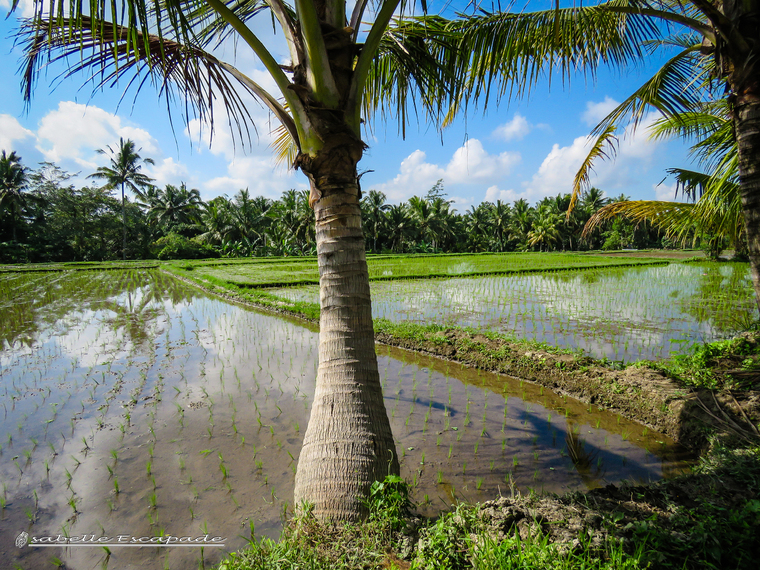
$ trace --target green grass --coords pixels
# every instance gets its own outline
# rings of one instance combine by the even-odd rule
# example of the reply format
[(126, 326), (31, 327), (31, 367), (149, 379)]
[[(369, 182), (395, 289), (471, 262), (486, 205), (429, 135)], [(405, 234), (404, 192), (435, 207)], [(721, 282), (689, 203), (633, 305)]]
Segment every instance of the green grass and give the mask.
[[(408, 255), (368, 256), (368, 267), (370, 280), (383, 280), (522, 273), (601, 267), (661, 264), (668, 262), (652, 258), (634, 258), (595, 256), (571, 253), (528, 253)], [(241, 287), (270, 287), (299, 284), (314, 284), (320, 282), (316, 258), (253, 258), (245, 261), (179, 262), (173, 263), (171, 271), (188, 276), (191, 272), (196, 279), (203, 279), (215, 284), (225, 283), (230, 286)]]
[[(364, 523), (341, 525), (318, 524), (307, 512), (292, 519), (279, 540), (250, 538), (248, 548), (230, 555), (218, 565), (219, 570), (287, 569), (306, 568), (313, 570), (394, 569), (480, 569), (632, 570), (642, 568), (681, 569), (755, 568), (760, 549), (757, 539), (760, 526), (760, 448), (730, 449), (717, 443), (692, 474), (653, 485), (568, 494), (562, 497), (513, 496), (485, 506), (461, 504), (434, 520), (410, 518), (406, 494), (398, 478), (375, 485), (369, 504), (370, 515)], [(557, 511), (547, 510), (547, 502), (554, 504)], [(573, 522), (566, 517), (579, 517)]]
[(759, 384), (760, 374), (760, 339), (757, 334), (746, 334), (732, 339), (694, 345), (688, 354), (675, 356), (671, 361), (647, 363), (650, 367), (657, 368), (687, 385), (712, 390), (734, 390), (751, 389)]

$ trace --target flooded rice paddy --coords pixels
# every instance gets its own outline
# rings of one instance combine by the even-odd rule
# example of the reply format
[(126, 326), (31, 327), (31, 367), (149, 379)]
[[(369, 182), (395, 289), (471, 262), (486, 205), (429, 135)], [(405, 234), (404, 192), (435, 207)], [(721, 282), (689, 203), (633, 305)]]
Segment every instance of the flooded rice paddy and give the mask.
[[(398, 321), (479, 327), (571, 349), (581, 349), (593, 357), (627, 361), (667, 359), (674, 353), (682, 353), (695, 343), (728, 338), (743, 330), (758, 316), (747, 264), (680, 263), (654, 267), (587, 270), (552, 273), (437, 280), (372, 282), (373, 316)], [(275, 294), (292, 300), (318, 302), (318, 286), (302, 286), (270, 290)]]
[[(277, 536), (283, 515), (290, 513), (295, 470), (310, 407), (317, 364), (317, 331), (307, 326), (229, 304), (188, 287), (156, 270), (4, 274), (0, 278), (0, 386), (3, 408), (0, 412), (0, 554), (5, 565), (36, 569), (65, 563), (67, 568), (188, 568), (214, 564), (228, 551), (243, 548), (254, 524), (255, 535)], [(380, 346), (378, 363), (404, 477), (410, 482), (421, 512), (432, 515), (459, 500), (484, 501), (509, 492), (582, 490), (625, 480), (644, 482), (672, 475), (683, 469), (683, 454), (670, 440), (624, 419), (521, 381), (463, 368), (455, 364)], [(21, 531), (33, 536), (219, 536), (225, 538), (225, 548), (211, 547), (18, 547), (13, 543)]]

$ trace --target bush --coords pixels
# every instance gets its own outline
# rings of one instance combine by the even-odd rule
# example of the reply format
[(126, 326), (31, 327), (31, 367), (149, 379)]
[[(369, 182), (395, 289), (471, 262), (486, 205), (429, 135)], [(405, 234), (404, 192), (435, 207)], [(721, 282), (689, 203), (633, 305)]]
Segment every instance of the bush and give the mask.
[(210, 246), (171, 232), (166, 236), (159, 239), (152, 243), (150, 247), (151, 254), (160, 260), (190, 259), (215, 258), (219, 257), (219, 253)]

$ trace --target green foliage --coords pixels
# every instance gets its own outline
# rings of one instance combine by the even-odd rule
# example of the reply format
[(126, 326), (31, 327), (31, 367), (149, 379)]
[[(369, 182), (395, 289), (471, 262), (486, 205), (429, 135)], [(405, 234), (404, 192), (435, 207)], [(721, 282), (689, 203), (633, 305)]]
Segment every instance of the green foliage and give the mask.
[(468, 567), (469, 556), (472, 546), (470, 534), (476, 521), (476, 511), (472, 507), (464, 505), (458, 505), (454, 511), (443, 515), (430, 527), (422, 531), (415, 556), (412, 562), (412, 569), (451, 570)]
[(178, 234), (172, 233), (155, 241), (150, 248), (155, 257), (160, 260), (193, 259), (213, 258), (219, 257), (219, 253), (210, 246), (199, 243), (194, 240)]
[(757, 333), (748, 333), (732, 339), (694, 345), (689, 354), (675, 356), (671, 361), (662, 363), (652, 363), (652, 366), (659, 368), (676, 377), (687, 384), (697, 387), (712, 389), (727, 389), (749, 388), (756, 382), (758, 374), (745, 375), (741, 372), (760, 370), (760, 344)]
[(405, 523), (404, 519), (410, 515), (412, 504), (409, 498), (409, 485), (398, 475), (387, 475), (383, 481), (374, 481), (365, 502), (370, 514), (370, 519), (381, 523), (393, 530), (399, 530)]

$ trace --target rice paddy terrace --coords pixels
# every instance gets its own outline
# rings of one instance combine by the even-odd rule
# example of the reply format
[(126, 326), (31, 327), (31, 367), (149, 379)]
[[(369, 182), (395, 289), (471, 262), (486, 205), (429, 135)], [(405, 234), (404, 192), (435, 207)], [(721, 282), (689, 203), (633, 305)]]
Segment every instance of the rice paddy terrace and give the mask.
[[(63, 563), (69, 568), (150, 568), (204, 566), (219, 560), (225, 551), (240, 549), (250, 533), (277, 536), (283, 516), (290, 513), (294, 475), (314, 389), (318, 333), (312, 324), (235, 305), (195, 289), (154, 268), (134, 267), (107, 271), (4, 272), (0, 274), (0, 385), (3, 407), (0, 423), (0, 552), (8, 567), (37, 568)], [(513, 489), (564, 492), (631, 480), (644, 482), (670, 476), (684, 469), (684, 452), (670, 440), (620, 416), (557, 395), (538, 386), (379, 345), (381, 380), (403, 470), (423, 514), (435, 514), (458, 500), (483, 501)], [(621, 285), (615, 299), (628, 297), (648, 317), (669, 310), (691, 316), (693, 323), (649, 341), (651, 347), (663, 338), (701, 340), (724, 334), (753, 316), (745, 266), (659, 265), (600, 269), (611, 260), (594, 256), (549, 259), (538, 274), (521, 274), (490, 256), (464, 256), (415, 260), (400, 270), (391, 258), (370, 259), (375, 311), (389, 319), (430, 320), (516, 330), (538, 339), (581, 338), (596, 316), (633, 320), (634, 309), (612, 314), (619, 301), (604, 301), (602, 292), (627, 279), (647, 286)], [(176, 271), (213, 284), (237, 278), (244, 290), (274, 283), (276, 298), (314, 295), (307, 283), (317, 266), (310, 259), (251, 263), (180, 264)], [(225, 548), (16, 547), (12, 542), (22, 530), (32, 535), (161, 536), (212, 535), (226, 537)], [(417, 280), (386, 281), (388, 271)], [(598, 269), (566, 271), (571, 264)], [(281, 289), (284, 282), (301, 283), (294, 289)], [(561, 323), (550, 315), (569, 313)], [(665, 294), (668, 299), (652, 304), (652, 298)], [(618, 343), (632, 336), (621, 330)]]

